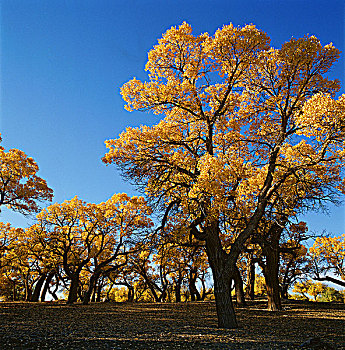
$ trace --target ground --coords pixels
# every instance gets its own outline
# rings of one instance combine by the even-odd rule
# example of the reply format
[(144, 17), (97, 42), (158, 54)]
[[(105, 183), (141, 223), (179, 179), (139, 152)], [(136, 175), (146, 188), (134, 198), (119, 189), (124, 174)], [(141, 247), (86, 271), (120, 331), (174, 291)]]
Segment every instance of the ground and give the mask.
[(0, 349), (154, 349), (326, 349), (345, 349), (345, 304), (321, 303), (290, 301), (284, 302), (284, 310), (276, 313), (266, 312), (264, 302), (251, 302), (248, 308), (236, 308), (240, 328), (234, 330), (218, 329), (214, 302), (201, 302), (172, 304), (164, 303), (99, 303), (86, 306), (79, 304), (68, 306), (61, 303), (10, 303), (0, 302)]

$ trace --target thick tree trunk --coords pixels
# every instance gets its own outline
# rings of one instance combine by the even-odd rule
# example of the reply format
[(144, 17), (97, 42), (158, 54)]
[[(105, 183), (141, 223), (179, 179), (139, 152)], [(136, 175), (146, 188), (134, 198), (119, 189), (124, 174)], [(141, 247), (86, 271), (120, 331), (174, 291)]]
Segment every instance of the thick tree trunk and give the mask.
[(77, 301), (78, 297), (79, 276), (79, 273), (76, 273), (71, 276), (71, 280), (69, 292), (68, 297), (67, 304), (72, 304)]
[(34, 291), (31, 297), (31, 301), (33, 302), (37, 302), (39, 301), (39, 297), (41, 293), (42, 288), (45, 280), (47, 276), (47, 274), (45, 273), (43, 273), (38, 280), (35, 285)]
[(244, 293), (243, 286), (243, 282), (241, 274), (237, 266), (236, 267), (234, 273), (235, 288), (236, 300), (238, 306), (246, 306), (245, 296)]
[(181, 291), (182, 279), (180, 278), (176, 281), (175, 288), (175, 301), (176, 303), (181, 302)]
[(46, 297), (46, 294), (49, 288), (50, 283), (52, 279), (54, 276), (54, 272), (49, 272), (46, 278), (45, 282), (41, 295), (41, 302), (44, 302)]
[(253, 253), (249, 253), (247, 265), (247, 274), (246, 293), (246, 297), (251, 300), (254, 300), (255, 296), (255, 264), (253, 260)]
[(277, 247), (268, 247), (265, 249), (266, 261), (263, 271), (265, 279), (267, 295), (268, 299), (268, 310), (273, 311), (282, 310), (278, 273), (279, 273), (279, 246)]
[(227, 329), (237, 328), (238, 326), (234, 309), (231, 296), (231, 279), (227, 276), (223, 276), (223, 273), (216, 272), (216, 277), (214, 277), (214, 291), (218, 321), (218, 327), (223, 328), (229, 328)]
[(228, 256), (222, 248), (221, 242), (219, 236), (218, 222), (214, 222), (208, 229), (206, 241), (206, 249), (209, 262), (213, 274), (214, 288), (214, 293), (216, 304), (216, 308), (218, 320), (218, 327), (230, 329), (237, 328), (238, 326), (231, 296), (231, 277), (234, 273), (234, 265), (232, 272), (226, 265)]

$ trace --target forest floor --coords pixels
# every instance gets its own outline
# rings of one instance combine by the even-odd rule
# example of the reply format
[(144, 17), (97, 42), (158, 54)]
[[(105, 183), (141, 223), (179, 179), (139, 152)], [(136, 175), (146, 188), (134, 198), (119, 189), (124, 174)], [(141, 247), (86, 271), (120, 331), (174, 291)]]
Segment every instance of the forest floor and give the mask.
[(235, 309), (240, 327), (235, 330), (218, 329), (214, 302), (201, 302), (170, 304), (166, 303), (99, 303), (86, 306), (79, 304), (68, 306), (58, 302), (34, 303), (15, 303), (0, 302), (0, 349), (143, 349), (303, 349), (345, 349), (345, 304), (290, 301), (284, 302), (284, 310), (276, 313), (266, 311), (264, 301), (250, 302), (249, 307)]

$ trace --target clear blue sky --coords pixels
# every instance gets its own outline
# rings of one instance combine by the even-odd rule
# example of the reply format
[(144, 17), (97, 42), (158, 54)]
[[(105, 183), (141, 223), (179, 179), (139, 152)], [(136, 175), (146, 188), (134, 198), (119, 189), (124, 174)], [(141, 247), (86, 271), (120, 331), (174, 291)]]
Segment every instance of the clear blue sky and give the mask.
[[(125, 112), (119, 90), (120, 86), (133, 77), (145, 79), (146, 75), (143, 69), (146, 62), (147, 53), (166, 30), (185, 21), (192, 25), (195, 35), (206, 31), (212, 34), (220, 27), (231, 22), (237, 25), (253, 23), (272, 37), (272, 46), (278, 47), (293, 36), (300, 37), (309, 34), (317, 36), (324, 45), (330, 42), (344, 52), (344, 2), (340, 1), (238, 0), (209, 1), (171, 0), (126, 0), (1, 0), (1, 103), (0, 128), (5, 149), (19, 148), (35, 159), (40, 167), (40, 174), (55, 191), (54, 201), (61, 202), (76, 195), (85, 200), (97, 203), (108, 199), (113, 193), (120, 192), (135, 194), (135, 189), (122, 181), (114, 167), (102, 165), (101, 158), (105, 153), (104, 141), (117, 136), (125, 127), (154, 123), (154, 118), (148, 114)], [(344, 232), (344, 208), (332, 208), (329, 217), (316, 214), (307, 216), (308, 225), (315, 230), (325, 229), (337, 234)], [(31, 220), (20, 215), (4, 210), (0, 215), (0, 221), (9, 221), (15, 226), (26, 226)], [(331, 73), (331, 77), (337, 77), (344, 83), (344, 53), (341, 58)]]

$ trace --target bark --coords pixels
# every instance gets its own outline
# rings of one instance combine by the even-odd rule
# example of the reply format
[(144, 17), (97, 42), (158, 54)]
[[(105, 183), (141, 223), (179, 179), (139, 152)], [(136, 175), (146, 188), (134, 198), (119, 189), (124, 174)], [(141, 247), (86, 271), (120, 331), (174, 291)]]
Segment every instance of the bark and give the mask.
[(254, 300), (255, 296), (255, 264), (253, 258), (253, 253), (249, 253), (247, 265), (247, 276), (246, 293), (246, 297), (251, 300)]
[(273, 311), (282, 310), (278, 273), (279, 273), (279, 247), (267, 247), (265, 250), (266, 259), (266, 263), (263, 267), (263, 271), (265, 279), (267, 295), (268, 299), (268, 310)]
[(230, 329), (237, 328), (238, 326), (234, 309), (231, 296), (231, 286), (230, 288), (231, 281), (230, 277), (224, 275), (218, 270), (212, 270), (216, 277), (214, 279), (214, 291), (218, 321), (218, 327)]
[(237, 328), (238, 326), (231, 296), (231, 277), (234, 272), (227, 268), (227, 254), (222, 248), (218, 230), (218, 222), (213, 224), (208, 229), (206, 240), (206, 250), (213, 276), (214, 284), (214, 293), (216, 304), (216, 308), (218, 320), (218, 327), (230, 329)]
[(243, 282), (241, 274), (237, 266), (236, 267), (234, 271), (235, 290), (236, 297), (236, 301), (238, 306), (246, 306), (246, 304), (243, 286)]
[(39, 297), (41, 293), (42, 288), (47, 276), (47, 273), (43, 273), (38, 280), (35, 285), (35, 287), (33, 293), (31, 297), (31, 301), (33, 302), (37, 302), (39, 301)]
[(70, 280), (71, 280), (69, 292), (68, 297), (67, 304), (72, 304), (77, 301), (78, 297), (79, 276), (79, 272), (77, 272), (72, 275)]

